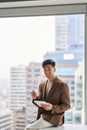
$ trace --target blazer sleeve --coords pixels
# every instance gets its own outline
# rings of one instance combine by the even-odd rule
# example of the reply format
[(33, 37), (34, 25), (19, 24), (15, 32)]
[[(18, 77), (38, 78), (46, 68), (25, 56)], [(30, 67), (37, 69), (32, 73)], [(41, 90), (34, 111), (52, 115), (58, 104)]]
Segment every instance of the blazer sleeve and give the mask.
[(52, 112), (51, 110), (52, 114), (60, 113), (64, 112), (70, 108), (70, 102), (69, 89), (67, 84), (66, 83), (62, 83), (60, 90), (60, 104), (58, 105), (53, 105), (52, 108)]

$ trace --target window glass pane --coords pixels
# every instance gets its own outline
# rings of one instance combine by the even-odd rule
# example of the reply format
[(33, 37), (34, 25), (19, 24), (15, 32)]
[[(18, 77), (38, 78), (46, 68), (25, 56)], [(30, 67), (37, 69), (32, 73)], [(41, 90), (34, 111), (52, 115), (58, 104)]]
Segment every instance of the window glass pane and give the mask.
[[(84, 68), (84, 35), (85, 30), (84, 16), (83, 14), (77, 14), (75, 15), (44, 16), (32, 17), (4, 18), (0, 18), (0, 37), (1, 35), (0, 41), (1, 45), (0, 52), (0, 57), (1, 61), (0, 68), (0, 105), (3, 111), (0, 110), (4, 115), (5, 120), (10, 121), (8, 128), (13, 126), (17, 128), (15, 129), (25, 128), (25, 125), (27, 125), (36, 118), (37, 108), (32, 104), (31, 93), (32, 88), (38, 92), (38, 87), (40, 82), (42, 82), (45, 78), (41, 65), (41, 62), (45, 59), (51, 58), (56, 61), (56, 70), (55, 74), (64, 80), (68, 84), (70, 93), (71, 108), (65, 114), (65, 123), (72, 124), (79, 124), (83, 123), (83, 92), (84, 88), (83, 84)], [(14, 126), (12, 123), (12, 117), (15, 123)], [(0, 115), (0, 121), (4, 117)], [(5, 112), (8, 108), (7, 115)]]

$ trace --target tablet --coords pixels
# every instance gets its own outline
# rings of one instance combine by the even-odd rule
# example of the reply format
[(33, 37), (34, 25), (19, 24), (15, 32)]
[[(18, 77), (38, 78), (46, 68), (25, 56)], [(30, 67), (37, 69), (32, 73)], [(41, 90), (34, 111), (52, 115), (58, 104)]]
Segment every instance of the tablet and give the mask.
[(41, 107), (41, 104), (45, 104), (48, 105), (48, 103), (44, 101), (34, 100), (34, 102), (37, 106)]

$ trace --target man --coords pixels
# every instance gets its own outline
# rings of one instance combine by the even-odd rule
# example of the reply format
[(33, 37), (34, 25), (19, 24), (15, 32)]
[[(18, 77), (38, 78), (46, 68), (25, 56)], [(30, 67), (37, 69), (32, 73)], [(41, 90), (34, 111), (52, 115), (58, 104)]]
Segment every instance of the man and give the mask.
[(64, 112), (70, 108), (70, 104), (69, 89), (67, 85), (67, 84), (54, 74), (56, 70), (55, 65), (55, 61), (52, 60), (52, 59), (48, 59), (44, 61), (43, 61), (42, 65), (44, 72), (44, 73), (47, 78), (47, 80), (39, 85), (39, 95), (37, 95), (37, 94), (33, 89), (31, 95), (33, 100), (33, 104), (35, 100), (45, 101), (48, 103), (44, 103), (40, 104), (40, 107), (38, 107), (38, 111), (37, 120), (31, 124), (25, 129), (28, 130), (37, 130), (42, 128), (46, 128), (54, 126), (58, 126), (64, 124)]

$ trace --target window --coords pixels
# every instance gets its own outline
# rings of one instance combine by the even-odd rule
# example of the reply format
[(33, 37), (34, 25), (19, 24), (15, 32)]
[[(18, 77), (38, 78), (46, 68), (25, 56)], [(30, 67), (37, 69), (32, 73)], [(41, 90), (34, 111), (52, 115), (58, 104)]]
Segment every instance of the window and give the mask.
[[(79, 23), (79, 26), (79, 27), (87, 29), (83, 26), (87, 26), (86, 24), (87, 16), (85, 15), (86, 13), (86, 5), (84, 4), (71, 5), (66, 5), (58, 6), (54, 4), (55, 5), (43, 6), (38, 6), (38, 8), (36, 8), (33, 6), (17, 8), (15, 12), (15, 8), (7, 8), (4, 10), (3, 8), (3, 13), (1, 14), (0, 12), (0, 16), (3, 17), (10, 17), (21, 16), (20, 18), (24, 16), (26, 17), (31, 16), (45, 16), (45, 15), (49, 17), (49, 15), (57, 17), (58, 16), (59, 18), (58, 13), (61, 17), (61, 15), (70, 16), (71, 22), (69, 25), (69, 29), (71, 24), (73, 25), (74, 24), (74, 20), (73, 20), (72, 16), (81, 16), (84, 18), (80, 19), (84, 21), (84, 24)], [(76, 62), (77, 61), (73, 62), (73, 60), (75, 57), (82, 58), (85, 60), (86, 56), (87, 56), (86, 51), (86, 49), (87, 45), (85, 44), (81, 51), (80, 53), (76, 53), (76, 49), (78, 46), (78, 49), (80, 52), (79, 48), (81, 48), (84, 42), (85, 43), (86, 43), (86, 39), (87, 40), (84, 33), (87, 31), (87, 30), (80, 29), (82, 30), (81, 34), (84, 34), (76, 37), (73, 40), (73, 31), (76, 35), (78, 29), (74, 28), (73, 29), (69, 34), (71, 35), (70, 38), (71, 39), (65, 40), (67, 37), (67, 35), (69, 30), (68, 31), (66, 30), (67, 28), (64, 29), (64, 24), (65, 24), (67, 20), (66, 19), (66, 17), (65, 17), (62, 19), (66, 21), (65, 22), (59, 22), (63, 24), (63, 31), (65, 30), (67, 33), (64, 33), (64, 37), (60, 37), (64, 40), (56, 39), (56, 51), (59, 50), (60, 50), (60, 45), (57, 43), (62, 42), (60, 43), (64, 42), (63, 46), (61, 48), (61, 52), (63, 53), (63, 52), (66, 48), (73, 49), (75, 52), (74, 56), (73, 54), (72, 56), (70, 50), (69, 53), (65, 53), (62, 55), (60, 55), (61, 53), (59, 52), (56, 54), (61, 57), (58, 57), (61, 59), (62, 56), (64, 56), (65, 59), (65, 64), (66, 66), (69, 60), (73, 67)], [(69, 85), (72, 88), (72, 84), (74, 88), (75, 86), (73, 85), (75, 85), (79, 88), (84, 90), (84, 99), (86, 100), (81, 100), (86, 102), (82, 105), (84, 106), (82, 107), (87, 108), (87, 101), (86, 103), (87, 98), (86, 95), (87, 97), (86, 91), (87, 93), (87, 84), (85, 80), (87, 75), (86, 67), (87, 65), (87, 61), (85, 61), (85, 67), (83, 69), (84, 63), (82, 60), (83, 66), (76, 64), (76, 66), (79, 66), (78, 70), (77, 70), (73, 68), (73, 72), (72, 70), (67, 70), (66, 68), (62, 69), (61, 68), (61, 72), (57, 72), (57, 74), (60, 73), (60, 75)], [(76, 123), (81, 123), (81, 113), (74, 113), (74, 121), (78, 122)], [(66, 123), (72, 122), (72, 118), (73, 114), (71, 111), (65, 115), (70, 118), (65, 119), (67, 120)], [(79, 72), (82, 66), (84, 75), (84, 77), (82, 77), (83, 75), (79, 75), (79, 79), (78, 80), (78, 76), (75, 78), (77, 78), (76, 81), (78, 82), (75, 82), (74, 77), (74, 75), (78, 75)], [(56, 59), (56, 56), (53, 52), (52, 57), (50, 52), (45, 55), (45, 58), (49, 56), (55, 59)], [(70, 75), (70, 79), (68, 81), (67, 77), (66, 72), (68, 73), (68, 77), (71, 71), (73, 73)], [(29, 81), (26, 83), (29, 83), (28, 86), (30, 85), (30, 86), (34, 83), (30, 80), (26, 80)], [(85, 114), (85, 124), (87, 121), (87, 114)], [(71, 99), (71, 100), (74, 105), (74, 102), (73, 95)], [(65, 43), (70, 42), (71, 44), (71, 46), (69, 46)], [(78, 94), (81, 95), (80, 91), (77, 90), (80, 90), (78, 89), (75, 91), (79, 91), (76, 93), (80, 93)], [(27, 120), (28, 124), (30, 120), (30, 116), (28, 116), (29, 118), (29, 120)], [(76, 38), (79, 37), (79, 41), (77, 46), (77, 44), (78, 38)], [(18, 69), (18, 73), (20, 73), (21, 73), (21, 69), (20, 72)], [(74, 89), (71, 89), (71, 93), (73, 93), (72, 92)], [(60, 36), (56, 33), (56, 36)], [(31, 73), (30, 70), (28, 73), (32, 74)], [(76, 26), (77, 28), (78, 24), (76, 24)], [(85, 58), (84, 59), (84, 54), (85, 54)], [(63, 61), (60, 63), (63, 64)], [(41, 10), (41, 12), (39, 11), (37, 10)], [(70, 80), (72, 82), (68, 82)], [(82, 62), (81, 61), (79, 58), (80, 62)], [(84, 69), (85, 69), (85, 74), (84, 71)], [(66, 54), (65, 57), (64, 54), (65, 54)], [(23, 90), (23, 88), (20, 89)], [(15, 104), (14, 101), (13, 104)], [(29, 106), (29, 104), (26, 105)], [(58, 27), (57, 30), (58, 32)], [(80, 41), (82, 40), (83, 42)], [(61, 74), (62, 71), (62, 76)], [(13, 83), (12, 80), (11, 82)], [(20, 80), (19, 82), (21, 83)], [(0, 10), (1, 12), (1, 8)], [(83, 82), (82, 80), (83, 78)], [(37, 88), (36, 86), (35, 88)], [(74, 43), (76, 44), (73, 44)], [(81, 56), (83, 57), (80, 57)], [(25, 69), (26, 71), (26, 68)], [(35, 79), (34, 80), (35, 82)], [(16, 84), (17, 86), (17, 83)], [(86, 112), (86, 109), (85, 110)]]

